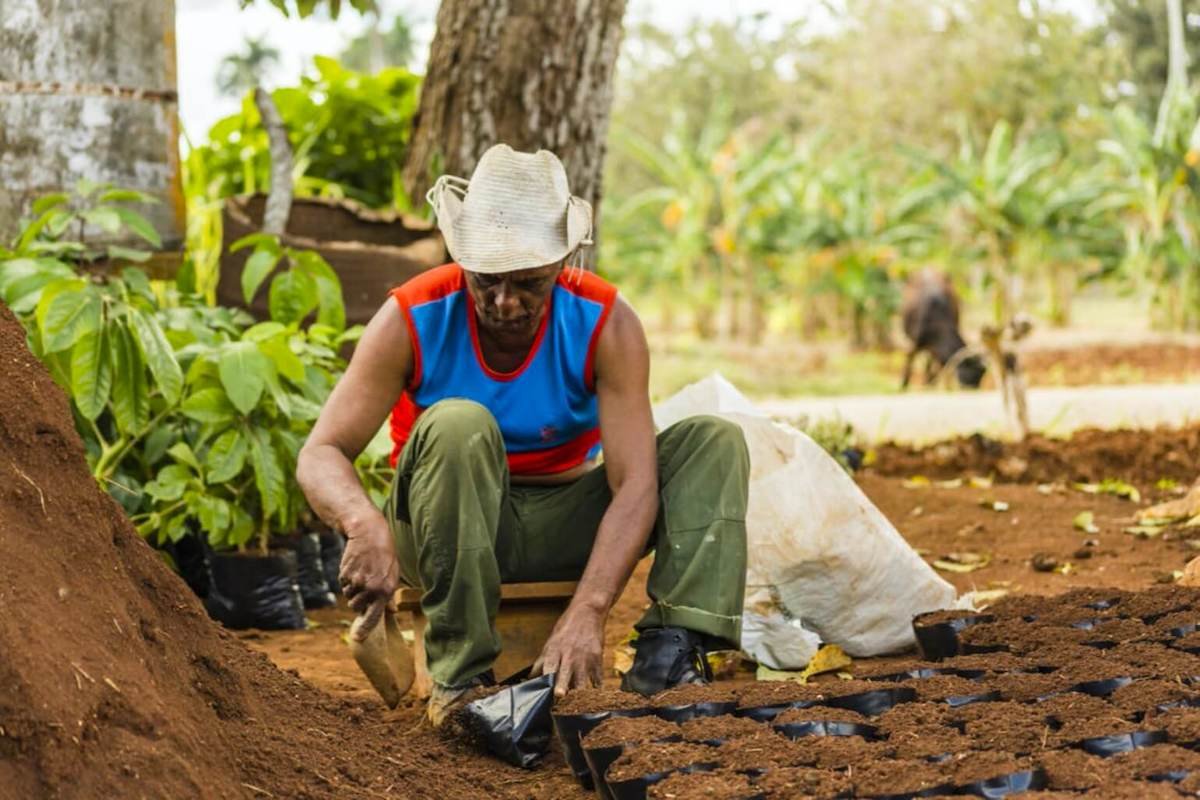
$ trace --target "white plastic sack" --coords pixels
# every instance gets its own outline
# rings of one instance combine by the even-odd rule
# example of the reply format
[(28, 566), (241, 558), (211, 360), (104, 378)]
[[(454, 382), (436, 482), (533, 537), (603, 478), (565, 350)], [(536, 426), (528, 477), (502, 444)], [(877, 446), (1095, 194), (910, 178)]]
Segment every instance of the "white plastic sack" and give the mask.
[(687, 387), (655, 408), (655, 423), (661, 428), (694, 414), (717, 414), (738, 423), (745, 435), (752, 463), (747, 517), (748, 559), (742, 649), (756, 661), (774, 669), (803, 668), (821, 642), (837, 644), (854, 657), (881, 655), (914, 645), (911, 617), (922, 612), (956, 606), (956, 590), (925, 563), (833, 458), (801, 430), (767, 419), (724, 378), (715, 374)]

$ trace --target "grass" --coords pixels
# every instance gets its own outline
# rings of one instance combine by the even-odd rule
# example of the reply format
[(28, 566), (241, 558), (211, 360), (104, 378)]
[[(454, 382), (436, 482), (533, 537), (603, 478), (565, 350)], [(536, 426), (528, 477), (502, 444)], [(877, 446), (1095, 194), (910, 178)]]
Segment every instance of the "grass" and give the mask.
[(827, 396), (857, 394), (884, 394), (898, 392), (903, 353), (857, 352), (841, 344), (811, 345), (799, 343), (764, 344), (757, 347), (692, 340), (667, 342), (651, 336), (651, 396), (656, 401), (666, 398), (688, 384), (699, 380), (715, 371), (720, 373), (751, 398), (798, 396)]

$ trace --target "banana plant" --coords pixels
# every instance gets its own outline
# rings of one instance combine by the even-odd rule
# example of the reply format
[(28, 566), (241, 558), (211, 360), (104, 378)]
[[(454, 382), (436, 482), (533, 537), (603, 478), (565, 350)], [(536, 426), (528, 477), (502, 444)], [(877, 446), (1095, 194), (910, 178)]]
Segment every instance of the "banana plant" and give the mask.
[(932, 165), (943, 177), (965, 222), (968, 245), (982, 247), (994, 293), (994, 311), (997, 324), (1005, 326), (1013, 314), (1016, 301), (1015, 283), (1018, 277), (1020, 241), (1036, 233), (1041, 209), (1047, 204), (1046, 191), (1053, 183), (1046, 178), (1060, 170), (1064, 155), (1058, 138), (1048, 134), (1016, 139), (1008, 122), (1000, 119), (992, 128), (982, 153), (977, 150), (968, 131), (961, 131), (959, 152), (953, 162), (944, 162), (926, 157), (921, 159)]
[(1125, 268), (1130, 278), (1155, 286), (1155, 302), (1163, 311), (1157, 315), (1168, 327), (1177, 328), (1200, 322), (1200, 242), (1200, 203), (1196, 200), (1200, 185), (1200, 117), (1196, 99), (1188, 87), (1182, 33), (1182, 20), (1178, 3), (1171, 3), (1169, 17), (1171, 28), (1170, 67), (1167, 86), (1153, 128), (1126, 106), (1117, 108), (1111, 116), (1112, 135), (1098, 146), (1110, 158), (1120, 174), (1116, 194), (1123, 198), (1126, 246)]
[(868, 325), (876, 329), (877, 344), (887, 344), (885, 332), (898, 307), (899, 299), (898, 279), (921, 257), (929, 252), (931, 243), (940, 232), (933, 213), (943, 206), (949, 191), (929, 170), (911, 175), (899, 187), (880, 186), (882, 171), (874, 168), (873, 160), (856, 151), (849, 151), (821, 161), (826, 165), (799, 188), (793, 228), (795, 240), (811, 254), (809, 264), (814, 273), (809, 291), (834, 295), (849, 306), (855, 346), (866, 346)]
[(665, 305), (682, 295), (694, 310), (696, 332), (706, 338), (715, 335), (722, 305), (728, 333), (753, 340), (762, 329), (762, 293), (778, 263), (779, 230), (774, 224), (787, 204), (786, 183), (805, 158), (780, 134), (763, 140), (748, 126), (731, 130), (727, 106), (719, 104), (700, 131), (691, 132), (679, 120), (660, 146), (621, 128), (614, 132), (614, 146), (640, 166), (656, 185), (634, 194), (605, 214), (608, 225), (617, 232), (607, 240), (617, 243), (612, 260), (641, 274), (658, 276)]

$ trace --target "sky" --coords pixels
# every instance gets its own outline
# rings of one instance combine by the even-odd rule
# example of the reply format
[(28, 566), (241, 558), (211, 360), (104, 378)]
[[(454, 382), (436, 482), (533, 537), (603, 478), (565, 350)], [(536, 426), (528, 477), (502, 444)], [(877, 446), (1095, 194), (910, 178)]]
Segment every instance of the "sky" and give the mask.
[[(286, 18), (266, 0), (256, 0), (255, 4), (241, 11), (238, 0), (176, 0), (176, 29), (180, 113), (185, 132), (194, 141), (202, 141), (213, 122), (237, 110), (238, 99), (219, 95), (214, 80), (220, 62), (226, 55), (241, 50), (245, 39), (262, 37), (281, 53), (281, 63), (265, 82), (269, 88), (295, 83), (315, 55), (336, 55), (350, 39), (365, 29), (366, 21), (345, 3), (338, 21), (315, 17), (304, 20)], [(737, 16), (761, 12), (781, 22), (822, 14), (823, 0), (630, 0), (626, 22), (649, 21), (668, 30), (682, 31), (694, 20), (731, 20)], [(433, 36), (438, 0), (379, 0), (386, 26), (394, 14), (401, 13), (409, 19), (415, 35), (418, 60), (423, 63)], [(1086, 17), (1090, 15), (1091, 0), (1058, 0), (1058, 5), (1069, 8)]]

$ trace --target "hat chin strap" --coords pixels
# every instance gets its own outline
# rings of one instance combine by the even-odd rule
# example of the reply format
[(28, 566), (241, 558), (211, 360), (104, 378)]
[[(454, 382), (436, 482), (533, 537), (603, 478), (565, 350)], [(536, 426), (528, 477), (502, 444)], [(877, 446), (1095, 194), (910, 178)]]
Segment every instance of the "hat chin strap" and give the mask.
[(465, 198), (469, 183), (467, 179), (451, 175), (441, 175), (425, 194), (426, 202), (432, 206), (436, 215), (440, 208), (440, 200), (444, 192), (449, 191), (453, 192), (461, 198)]

